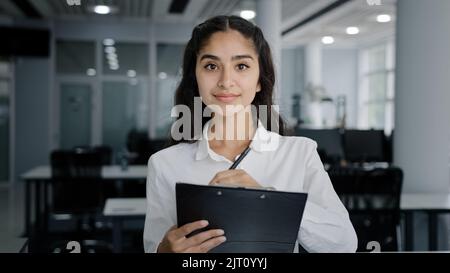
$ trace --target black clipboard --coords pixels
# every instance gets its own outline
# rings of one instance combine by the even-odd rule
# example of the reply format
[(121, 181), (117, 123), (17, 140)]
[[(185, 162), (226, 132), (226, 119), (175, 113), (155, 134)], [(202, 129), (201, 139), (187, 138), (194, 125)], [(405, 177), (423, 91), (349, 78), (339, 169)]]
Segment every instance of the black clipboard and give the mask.
[(293, 253), (307, 197), (306, 193), (285, 192), (244, 188), (176, 183), (176, 191), (177, 221), (179, 227), (187, 223), (205, 219), (209, 221), (209, 225), (205, 228), (191, 233), (188, 237), (208, 229), (220, 228), (224, 230), (227, 241), (209, 252), (222, 253)]

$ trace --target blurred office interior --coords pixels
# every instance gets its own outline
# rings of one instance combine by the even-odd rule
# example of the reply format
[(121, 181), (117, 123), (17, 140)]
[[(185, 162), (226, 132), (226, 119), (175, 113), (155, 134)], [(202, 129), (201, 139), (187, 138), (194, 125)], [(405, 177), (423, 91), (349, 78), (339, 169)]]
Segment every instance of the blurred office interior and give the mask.
[(212, 16), (221, 14), (242, 16), (260, 26), (271, 46), (276, 66), (277, 77), (275, 97), (292, 135), (305, 136), (317, 140), (319, 153), (336, 191), (348, 209), (359, 238), (358, 251), (370, 251), (367, 245), (371, 240), (380, 243), (382, 251), (450, 251), (450, 28), (450, 0), (77, 0), (1, 0), (0, 5), (0, 184), (0, 252), (65, 252), (69, 241), (79, 242), (84, 252), (142, 252), (143, 206), (144, 210), (146, 164), (150, 155), (165, 147), (170, 130), (174, 91), (180, 78), (183, 51), (194, 26)]

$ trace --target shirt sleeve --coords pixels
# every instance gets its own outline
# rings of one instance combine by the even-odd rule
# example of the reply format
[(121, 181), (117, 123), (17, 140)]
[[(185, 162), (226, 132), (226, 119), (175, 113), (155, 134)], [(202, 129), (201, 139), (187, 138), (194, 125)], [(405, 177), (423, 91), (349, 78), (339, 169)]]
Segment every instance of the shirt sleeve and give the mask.
[(357, 236), (346, 209), (342, 203), (334, 190), (329, 177), (324, 168), (316, 149), (317, 145), (314, 141), (307, 159), (304, 186), (304, 190), (308, 193), (308, 197), (301, 224), (298, 239), (303, 248), (309, 252), (355, 252), (357, 248)]
[(173, 201), (170, 193), (164, 185), (163, 180), (157, 170), (155, 157), (151, 156), (149, 160), (148, 165), (148, 173), (146, 187), (147, 206), (143, 239), (144, 247), (144, 251), (148, 253), (155, 253), (159, 244), (170, 227), (175, 224), (171, 217), (169, 206)]

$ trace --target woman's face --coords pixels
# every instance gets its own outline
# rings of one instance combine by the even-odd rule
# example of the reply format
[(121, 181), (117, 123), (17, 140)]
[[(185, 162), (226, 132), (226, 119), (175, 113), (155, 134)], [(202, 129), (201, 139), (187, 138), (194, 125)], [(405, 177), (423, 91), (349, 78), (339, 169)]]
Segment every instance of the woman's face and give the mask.
[(236, 30), (228, 30), (225, 32), (217, 32), (212, 35), (200, 51), (197, 57), (196, 68), (196, 77), (200, 95), (204, 103), (209, 107), (216, 105), (221, 109), (224, 116), (230, 113), (226, 111), (227, 105), (240, 106), (246, 107), (252, 103), (256, 93), (261, 89), (259, 81), (259, 67), (258, 56), (254, 49), (252, 41), (246, 38)]

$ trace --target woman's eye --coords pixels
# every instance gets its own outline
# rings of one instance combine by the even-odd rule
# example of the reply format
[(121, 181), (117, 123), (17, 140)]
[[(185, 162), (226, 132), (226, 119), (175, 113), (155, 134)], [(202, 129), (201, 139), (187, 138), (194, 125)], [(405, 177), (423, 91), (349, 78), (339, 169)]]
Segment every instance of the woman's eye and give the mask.
[(217, 65), (213, 64), (208, 64), (204, 67), (208, 70), (216, 70), (217, 69)]
[(249, 66), (245, 64), (238, 64), (237, 66), (238, 70), (242, 70), (241, 71), (248, 69), (246, 68), (249, 68)]

